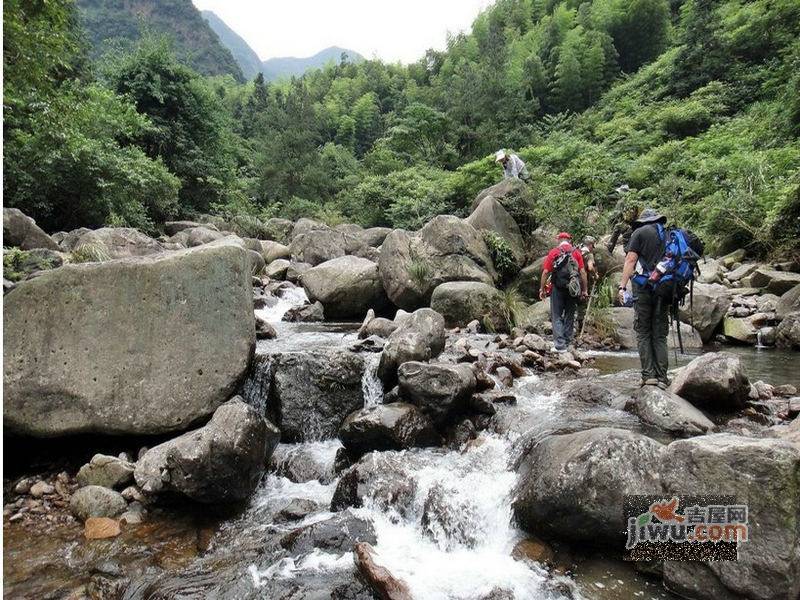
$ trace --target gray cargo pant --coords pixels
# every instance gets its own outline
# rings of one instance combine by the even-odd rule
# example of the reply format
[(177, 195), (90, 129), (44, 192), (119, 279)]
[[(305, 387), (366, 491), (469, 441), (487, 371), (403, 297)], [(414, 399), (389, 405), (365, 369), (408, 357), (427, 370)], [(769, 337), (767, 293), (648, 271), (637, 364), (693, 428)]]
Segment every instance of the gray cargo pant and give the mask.
[(566, 349), (573, 342), (574, 328), (574, 320), (578, 299), (571, 297), (568, 291), (560, 289), (554, 286), (550, 297), (551, 307), (551, 319), (553, 331), (554, 344), (557, 349)]
[(633, 283), (635, 319), (634, 317), (634, 329), (636, 333), (643, 380), (654, 379), (667, 383), (668, 357), (667, 338), (669, 327), (668, 312), (670, 300), (658, 298), (650, 290)]

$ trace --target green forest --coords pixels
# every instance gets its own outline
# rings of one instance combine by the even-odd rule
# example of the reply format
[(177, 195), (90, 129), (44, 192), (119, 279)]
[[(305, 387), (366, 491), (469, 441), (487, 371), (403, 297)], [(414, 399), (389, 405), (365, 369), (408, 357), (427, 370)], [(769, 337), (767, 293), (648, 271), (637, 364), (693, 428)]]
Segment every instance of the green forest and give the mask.
[(502, 178), (492, 154), (501, 147), (516, 151), (531, 170), (530, 194), (519, 208), (533, 222), (579, 233), (603, 231), (615, 202), (612, 190), (626, 182), (633, 202), (661, 208), (672, 220), (699, 231), (715, 253), (741, 247), (765, 256), (798, 251), (800, 236), (800, 3), (796, 0), (499, 0), (475, 20), (470, 33), (449, 38), (445, 52), (431, 51), (410, 66), (373, 61), (333, 64), (284, 82), (238, 81), (235, 74), (202, 76), (176, 53), (169, 36), (146, 32), (134, 43), (96, 53), (70, 0), (9, 0), (4, 3), (4, 190), (6, 206), (17, 206), (48, 231), (107, 225), (136, 227), (155, 234), (166, 220), (207, 214), (248, 215), (254, 224), (275, 216), (416, 229), (437, 213), (466, 215), (477, 192)]

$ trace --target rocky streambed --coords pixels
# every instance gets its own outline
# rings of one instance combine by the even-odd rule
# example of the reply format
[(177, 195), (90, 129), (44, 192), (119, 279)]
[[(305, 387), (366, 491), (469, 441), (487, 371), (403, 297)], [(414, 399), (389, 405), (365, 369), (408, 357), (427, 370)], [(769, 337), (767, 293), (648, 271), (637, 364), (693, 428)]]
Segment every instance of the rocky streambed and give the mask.
[[(288, 287), (258, 313), (275, 328), (276, 338), (258, 341), (254, 366), (239, 390), (248, 404), (266, 412), (281, 428), (283, 441), (273, 447), (267, 473), (248, 499), (232, 508), (208, 510), (178, 498), (165, 503), (142, 497), (141, 522), (122, 520), (119, 536), (88, 541), (81, 521), (71, 517), (67, 502), (79, 485), (69, 471), (55, 475), (52, 489), (37, 497), (20, 493), (22, 512), (8, 510), (4, 520), (5, 596), (11, 598), (377, 598), (671, 598), (660, 579), (619, 560), (619, 554), (578, 533), (566, 537), (553, 531), (574, 529), (580, 518), (599, 518), (582, 512), (587, 494), (616, 493), (602, 517), (612, 522), (623, 492), (660, 488), (648, 474), (630, 472), (630, 451), (646, 441), (651, 451), (635, 458), (650, 461), (654, 474), (661, 468), (657, 453), (670, 451), (676, 437), (694, 434), (677, 407), (672, 416), (683, 429), (641, 418), (628, 406), (636, 394), (636, 372), (595, 373), (588, 356), (586, 366), (549, 371), (536, 364), (517, 370), (499, 366), (484, 383), (493, 399), (483, 407), (488, 418), (458, 420), (426, 443), (420, 434), (411, 442), (434, 447), (401, 449), (415, 425), (399, 426), (393, 421), (347, 433), (346, 416), (363, 412), (376, 416), (387, 401), (379, 377), (380, 353), (363, 344), (365, 331), (346, 323), (286, 323), (279, 319), (306, 302), (303, 294)], [(441, 362), (471, 367), (503, 352), (523, 363), (510, 337), (465, 332), (447, 332)], [(608, 463), (567, 476), (547, 473), (578, 458), (568, 451), (537, 466), (548, 441), (576, 437), (580, 446), (608, 459)], [(741, 411), (708, 427), (731, 432), (744, 420), (763, 441), (753, 443), (761, 453), (774, 443), (786, 446), (768, 424)], [(540, 506), (565, 521), (551, 523), (535, 509)], [(7, 483), (22, 491), (35, 477)], [(797, 467), (800, 453), (783, 457)], [(367, 451), (374, 444), (386, 444), (379, 452)], [(777, 406), (758, 415), (778, 414)]]

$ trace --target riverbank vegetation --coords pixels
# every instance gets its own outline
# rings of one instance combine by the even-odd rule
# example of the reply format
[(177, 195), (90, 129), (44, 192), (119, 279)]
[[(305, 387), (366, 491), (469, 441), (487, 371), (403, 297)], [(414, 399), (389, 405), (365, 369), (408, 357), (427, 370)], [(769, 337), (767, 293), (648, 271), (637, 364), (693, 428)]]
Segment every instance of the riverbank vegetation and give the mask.
[(18, 207), (49, 231), (107, 224), (135, 226), (154, 233), (164, 220), (207, 213), (260, 218), (313, 216), (334, 224), (342, 221), (416, 229), (437, 213), (467, 214), (474, 195), (501, 176), (490, 155), (500, 147), (513, 148), (527, 163), (532, 176), (530, 204), (523, 209), (530, 223), (544, 223), (578, 233), (603, 231), (613, 203), (612, 188), (627, 182), (633, 201), (657, 206), (707, 238), (709, 250), (721, 253), (740, 246), (765, 256), (797, 249), (800, 227), (800, 6), (795, 0), (593, 0), (499, 0), (475, 20), (471, 33), (452, 37), (445, 52), (431, 51), (407, 67), (373, 60), (327, 66), (297, 79), (268, 84), (260, 76), (242, 85), (234, 75), (203, 77), (177, 59), (167, 39), (145, 35), (135, 47), (111, 48), (95, 59), (74, 6), (67, 0), (40, 3), (4, 2), (4, 191), (7, 205)]

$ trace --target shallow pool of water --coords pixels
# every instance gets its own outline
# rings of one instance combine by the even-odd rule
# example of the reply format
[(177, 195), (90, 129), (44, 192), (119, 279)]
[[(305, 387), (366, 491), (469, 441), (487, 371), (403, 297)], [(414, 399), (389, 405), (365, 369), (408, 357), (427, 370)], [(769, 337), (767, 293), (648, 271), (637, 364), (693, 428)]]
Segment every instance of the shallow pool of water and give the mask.
[[(800, 388), (800, 353), (786, 350), (781, 350), (774, 348), (762, 348), (731, 346), (707, 348), (706, 351), (726, 352), (739, 356), (744, 364), (747, 374), (752, 382), (760, 380), (773, 385), (791, 384)], [(640, 368), (638, 353), (631, 351), (626, 352), (590, 352), (589, 354), (595, 357), (594, 366), (604, 374), (618, 372), (623, 370)], [(686, 365), (700, 354), (669, 352), (670, 368)]]

